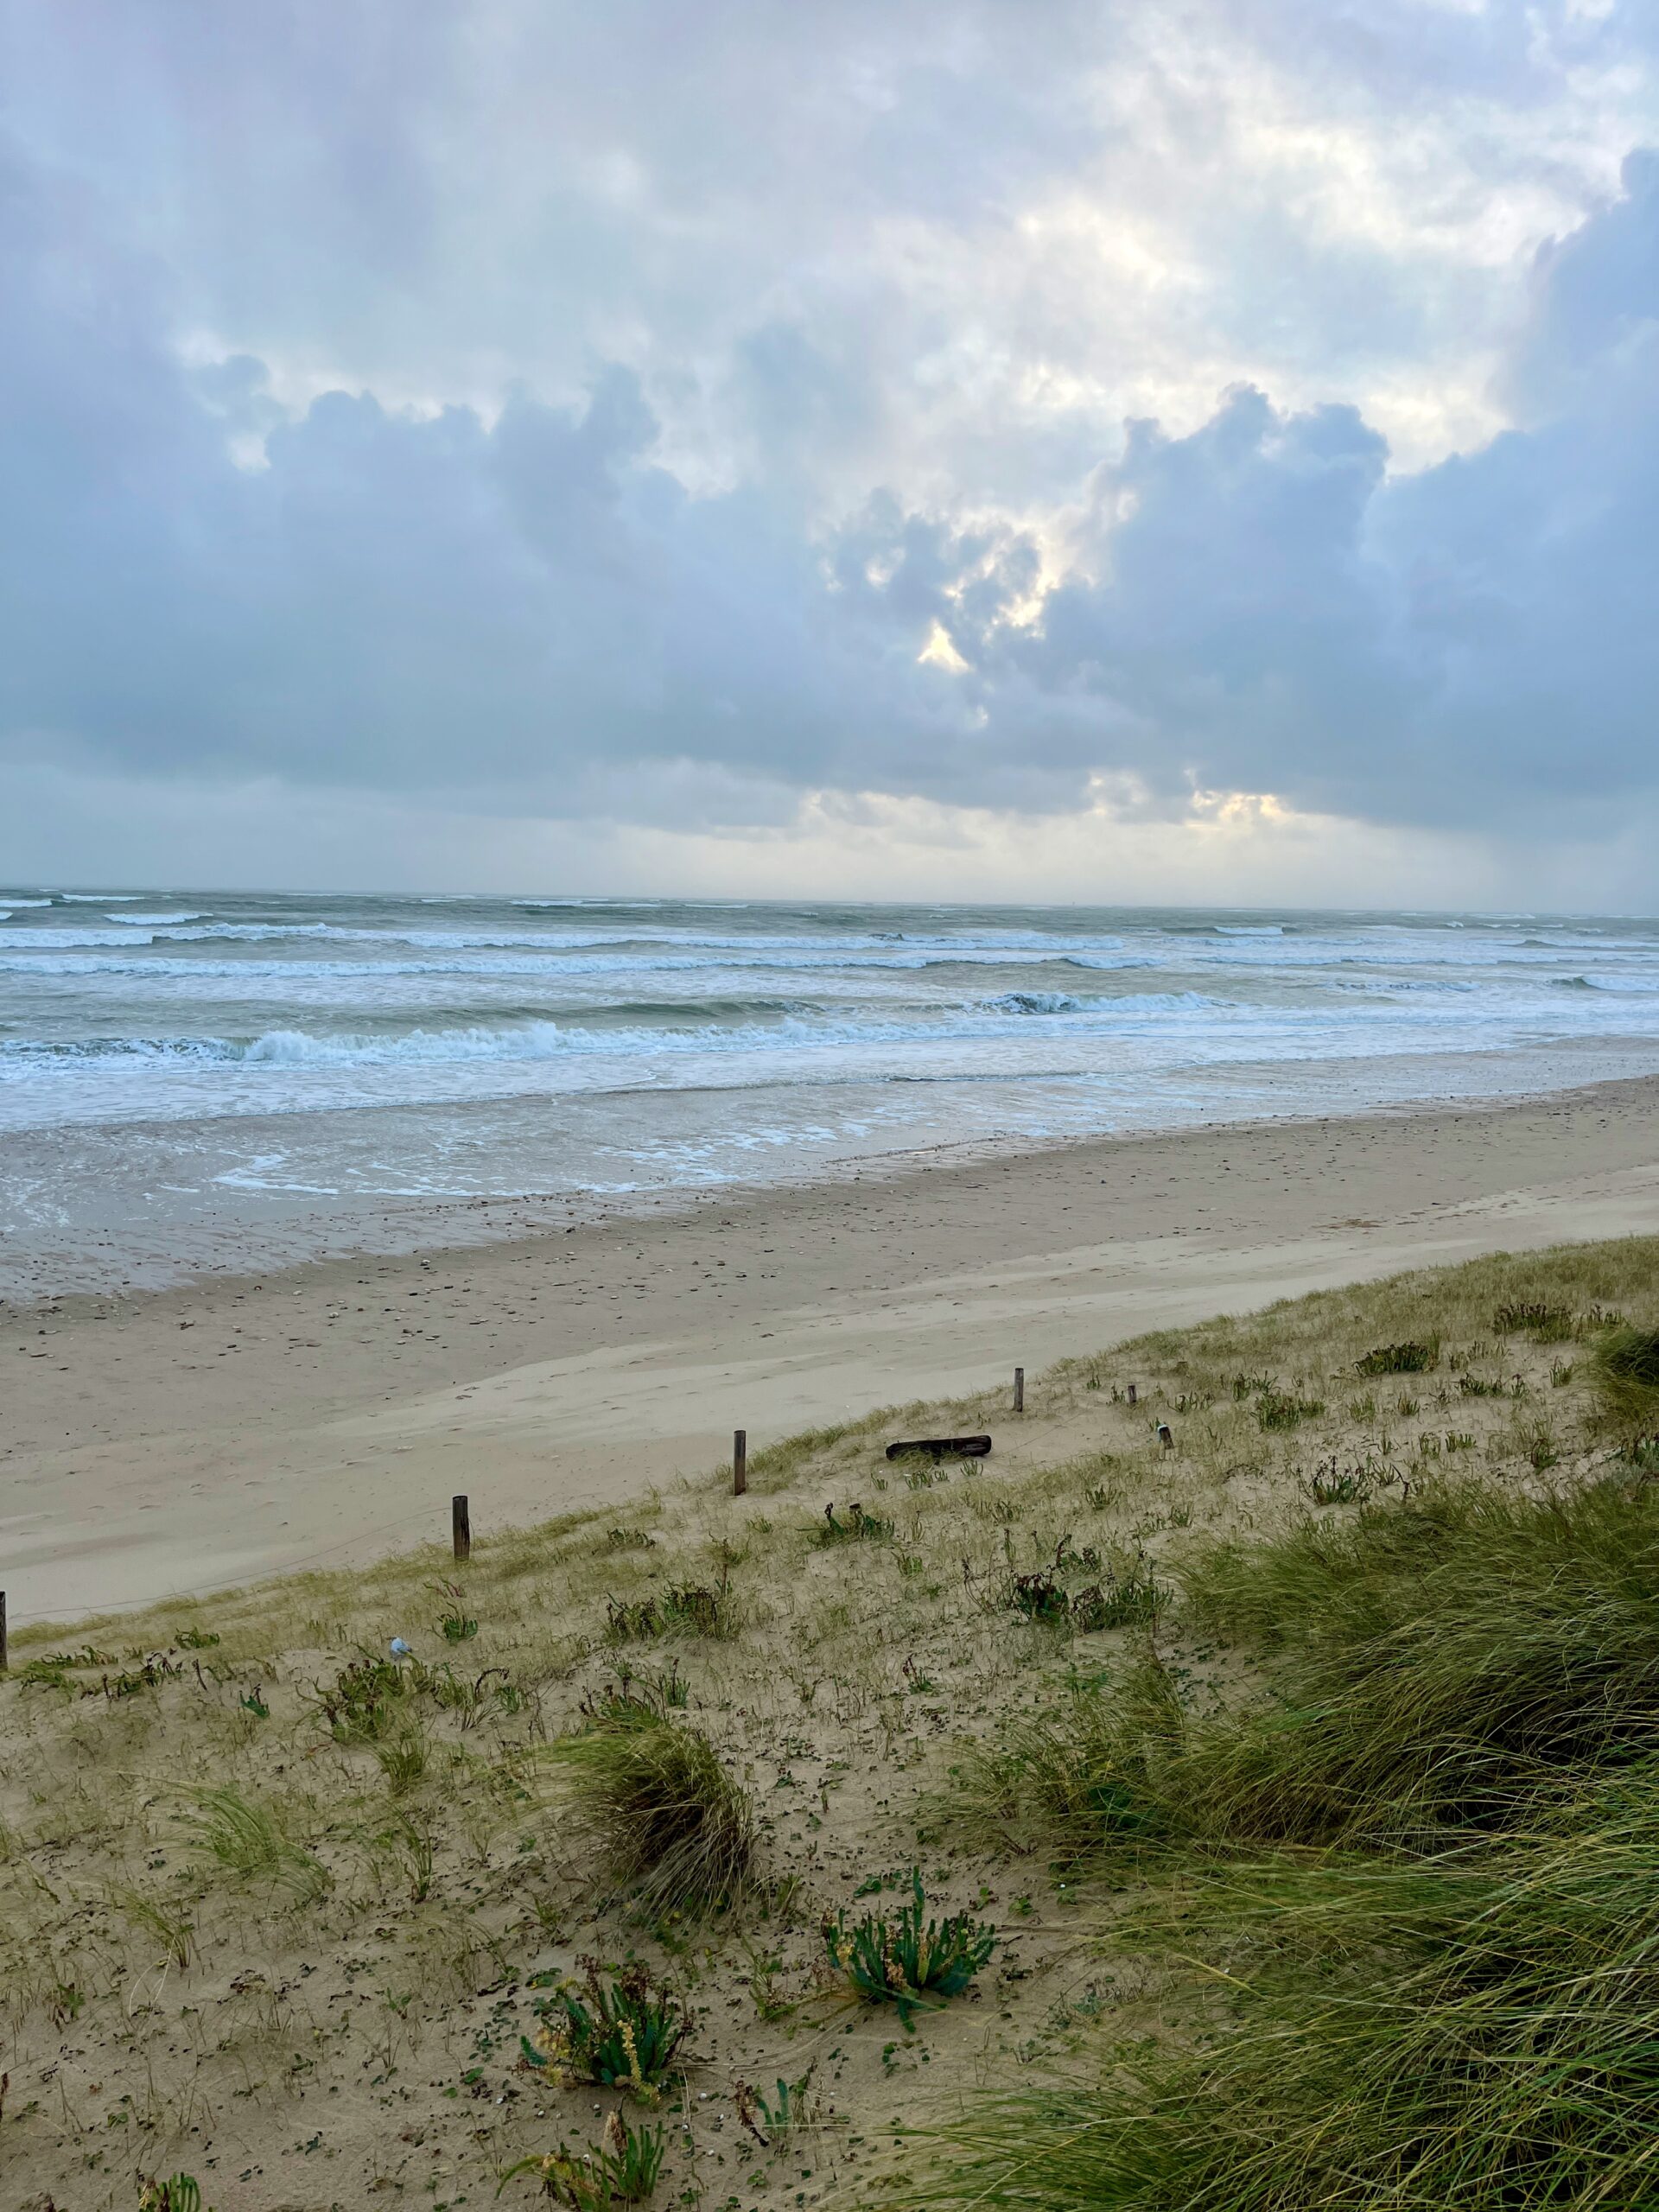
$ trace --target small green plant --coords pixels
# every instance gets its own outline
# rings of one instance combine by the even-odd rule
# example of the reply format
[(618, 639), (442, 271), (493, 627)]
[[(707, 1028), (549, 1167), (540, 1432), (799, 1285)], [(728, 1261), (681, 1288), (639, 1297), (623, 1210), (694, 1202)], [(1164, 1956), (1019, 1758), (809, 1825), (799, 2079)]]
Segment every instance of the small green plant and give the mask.
[(191, 1624), (178, 1632), (175, 1639), (177, 1648), (186, 1650), (197, 1651), (217, 1647), (222, 1640), (218, 1633), (205, 1630)]
[(1522, 1450), (1529, 1465), (1536, 1471), (1542, 1472), (1560, 1464), (1562, 1454), (1547, 1422), (1539, 1421), (1532, 1424), (1524, 1431), (1522, 1440)]
[(186, 1914), (174, 1911), (134, 1891), (118, 1894), (116, 1901), (126, 1916), (161, 1942), (167, 1955), (181, 1970), (188, 1967), (195, 1939), (194, 1925)]
[(476, 1637), (479, 1630), (479, 1620), (466, 1611), (464, 1593), (460, 1585), (453, 1581), (440, 1581), (427, 1586), (441, 1599), (444, 1609), (439, 1617), (438, 1628), (447, 1642), (457, 1643)]
[(1501, 1377), (1488, 1381), (1468, 1372), (1459, 1376), (1459, 1391), (1464, 1397), (1474, 1399), (1499, 1398), (1512, 1395), (1510, 1385)]
[(893, 1522), (866, 1513), (861, 1503), (855, 1501), (848, 1510), (846, 1521), (837, 1520), (833, 1503), (824, 1508), (823, 1525), (816, 1530), (816, 1540), (820, 1545), (830, 1546), (852, 1541), (889, 1541), (893, 1535)]
[(1287, 1431), (1294, 1429), (1304, 1421), (1318, 1417), (1325, 1412), (1324, 1402), (1303, 1398), (1294, 1393), (1270, 1388), (1259, 1394), (1256, 1408), (1257, 1423), (1263, 1431)]
[(317, 1699), (336, 1742), (372, 1742), (391, 1729), (417, 1679), (411, 1669), (406, 1670), (390, 1659), (367, 1656), (348, 1662), (330, 1687), (317, 1686)]
[(399, 1796), (416, 1787), (424, 1777), (429, 1750), (424, 1736), (411, 1728), (388, 1743), (375, 1745), (375, 1757), (382, 1770), (392, 1796)]
[(648, 1641), (677, 1630), (715, 1638), (729, 1633), (730, 1623), (723, 1592), (700, 1586), (671, 1586), (663, 1595), (634, 1601), (607, 1599), (607, 1634), (613, 1642)]
[(238, 1700), (238, 1707), (254, 1719), (263, 1720), (270, 1718), (270, 1708), (263, 1697), (262, 1686), (256, 1684), (251, 1692), (243, 1694)]
[(168, 2180), (151, 2178), (141, 2183), (137, 2212), (205, 2212), (200, 2186), (193, 2177), (181, 2173)]
[(613, 1551), (644, 1550), (655, 1548), (657, 1540), (645, 1530), (624, 1527), (615, 1527), (607, 1531), (607, 1548)]
[(635, 2130), (615, 2108), (607, 2117), (600, 2149), (593, 2152), (572, 2153), (563, 2141), (556, 2152), (521, 2159), (504, 2172), (496, 2194), (512, 2179), (524, 2173), (540, 2177), (545, 2195), (581, 2212), (607, 2212), (615, 2205), (643, 2202), (654, 2193), (665, 2151), (665, 2131), (661, 2127)]
[(589, 1708), (586, 1727), (552, 1747), (550, 1756), (566, 1772), (574, 1795), (601, 1840), (615, 1877), (638, 1887), (640, 1903), (650, 1911), (708, 1910), (732, 1901), (747, 1874), (753, 1850), (753, 1812), (747, 1791), (724, 1770), (706, 1735), (645, 1699), (620, 1693)]
[(1360, 1461), (1344, 1464), (1337, 1453), (1319, 1462), (1312, 1474), (1302, 1485), (1312, 1503), (1319, 1505), (1363, 1503), (1397, 1479), (1396, 1471), (1368, 1452)]
[(1439, 1345), (1410, 1340), (1374, 1348), (1356, 1363), (1356, 1370), (1361, 1376), (1369, 1377), (1402, 1373), (1428, 1372), (1438, 1363)]
[(1109, 1629), (1150, 1624), (1167, 1602), (1169, 1593), (1156, 1582), (1147, 1561), (1137, 1558), (1123, 1573), (1109, 1570), (1103, 1582), (1093, 1584), (1075, 1594), (1071, 1600), (1072, 1624), (1080, 1633), (1093, 1633)]
[(798, 2007), (781, 1993), (779, 1980), (784, 1970), (784, 1961), (780, 1954), (751, 1945), (747, 1952), (749, 1970), (745, 1980), (759, 2020), (768, 2022), (791, 2018)]
[(136, 1669), (124, 1669), (112, 1675), (105, 1674), (97, 1686), (82, 1686), (81, 1694), (84, 1698), (102, 1694), (108, 1701), (116, 1702), (143, 1694), (179, 1675), (183, 1670), (163, 1655), (155, 1654), (147, 1658)]
[(918, 2008), (930, 2009), (966, 1990), (988, 1962), (998, 1940), (995, 1929), (963, 1913), (938, 1920), (925, 1917), (926, 1900), (918, 1869), (911, 1871), (912, 1901), (892, 1920), (884, 1913), (868, 1914), (849, 1927), (843, 1914), (825, 1920), (823, 1932), (828, 1960), (866, 2003), (893, 2003), (907, 2033)]
[(56, 1669), (88, 1669), (111, 1667), (116, 1663), (113, 1656), (100, 1652), (89, 1643), (77, 1651), (66, 1651), (49, 1655), (40, 1663)]
[(1008, 1602), (1028, 1620), (1053, 1624), (1068, 1621), (1071, 1614), (1071, 1599), (1065, 1589), (1048, 1569), (1043, 1568), (1027, 1573), (1014, 1575), (1009, 1584)]
[(811, 2085), (817, 2061), (792, 2082), (777, 2076), (772, 2097), (740, 2079), (734, 2097), (739, 2122), (765, 2150), (776, 2148), (791, 2132), (810, 2126), (817, 2119), (820, 2101)]
[(690, 1702), (690, 1686), (680, 1672), (677, 1660), (671, 1657), (666, 1669), (634, 1670), (624, 1661), (616, 1667), (614, 1681), (599, 1692), (584, 1694), (581, 1708), (585, 1718), (603, 1719), (615, 1706), (644, 1705), (664, 1718), (670, 1711), (687, 1709)]
[(434, 1839), (430, 1830), (403, 1814), (396, 1818), (391, 1826), (374, 1838), (375, 1844), (385, 1852), (406, 1885), (411, 1904), (425, 1903), (431, 1891), (435, 1864)]
[(664, 1602), (665, 1618), (671, 1631), (677, 1629), (702, 1637), (717, 1637), (728, 1632), (730, 1625), (724, 1585), (712, 1590), (703, 1586), (681, 1585), (670, 1586)]
[(676, 2058), (689, 2031), (689, 2021), (678, 1998), (654, 1981), (643, 1966), (631, 1963), (614, 1977), (603, 1980), (597, 1961), (587, 1961), (582, 1981), (568, 1984), (537, 2006), (542, 2018), (534, 2039), (520, 2038), (524, 2059), (531, 2068), (546, 2070), (568, 2086), (588, 2083), (631, 2091), (648, 2105), (658, 2103), (664, 2087), (677, 2076)]
[(1540, 1300), (1511, 1302), (1502, 1305), (1494, 1312), (1492, 1325), (1496, 1333), (1502, 1335), (1525, 1333), (1539, 1343), (1569, 1342), (1580, 1333), (1580, 1319), (1570, 1308)]

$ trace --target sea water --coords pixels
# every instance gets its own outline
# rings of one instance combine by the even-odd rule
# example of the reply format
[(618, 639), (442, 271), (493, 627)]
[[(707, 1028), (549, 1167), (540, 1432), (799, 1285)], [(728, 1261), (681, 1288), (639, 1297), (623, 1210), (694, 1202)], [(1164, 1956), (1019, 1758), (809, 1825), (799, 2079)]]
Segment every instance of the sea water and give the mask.
[(145, 1280), (473, 1230), (448, 1217), (523, 1199), (540, 1205), (819, 1178), (971, 1149), (1262, 1116), (1320, 1114), (1534, 1091), (1659, 1068), (1659, 922), (1586, 917), (758, 903), (547, 896), (418, 898), (17, 887), (0, 895), (0, 1290)]

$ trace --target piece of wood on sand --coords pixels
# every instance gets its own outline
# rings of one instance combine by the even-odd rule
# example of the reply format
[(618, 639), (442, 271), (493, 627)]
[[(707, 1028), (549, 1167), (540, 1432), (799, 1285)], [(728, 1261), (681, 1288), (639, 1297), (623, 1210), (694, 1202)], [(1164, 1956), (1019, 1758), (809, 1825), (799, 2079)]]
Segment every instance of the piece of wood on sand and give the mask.
[(990, 1454), (993, 1439), (988, 1434), (953, 1438), (931, 1438), (896, 1441), (887, 1448), (886, 1458), (892, 1462), (908, 1453), (926, 1452), (937, 1459), (947, 1457), (982, 1458)]

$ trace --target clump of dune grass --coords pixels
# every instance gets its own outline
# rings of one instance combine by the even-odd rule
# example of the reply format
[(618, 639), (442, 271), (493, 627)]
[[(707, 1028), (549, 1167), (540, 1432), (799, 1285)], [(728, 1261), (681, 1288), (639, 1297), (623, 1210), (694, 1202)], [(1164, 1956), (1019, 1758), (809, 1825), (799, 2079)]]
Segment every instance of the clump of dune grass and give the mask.
[(1276, 1540), (1211, 1547), (1188, 1560), (1184, 1580), (1195, 1618), (1266, 1653), (1269, 1698), (1232, 1718), (1193, 1726), (1163, 1777), (1198, 1830), (1234, 1838), (1320, 1842), (1382, 1838), (1501, 1821), (1515, 1794), (1558, 1767), (1621, 1762), (1659, 1744), (1659, 1508), (1649, 1486), (1606, 1479), (1581, 1490), (1522, 1499), (1477, 1481), (1427, 1489), (1399, 1505), (1366, 1510), (1339, 1526), (1312, 1519)]
[(192, 1787), (182, 1793), (187, 1808), (176, 1817), (192, 1848), (237, 1877), (289, 1891), (297, 1904), (313, 1903), (330, 1887), (329, 1873), (315, 1856), (292, 1840), (271, 1810), (250, 1801), (233, 1787)]
[(748, 1872), (753, 1852), (753, 1814), (747, 1792), (722, 1766), (709, 1738), (693, 1725), (640, 1696), (613, 1694), (594, 1707), (584, 1728), (552, 1746), (550, 1756), (563, 1771), (571, 1795), (597, 1835), (614, 1879), (635, 1890), (641, 1907), (652, 1913), (705, 1911), (733, 1901)]
[(1590, 1363), (1606, 1420), (1612, 1425), (1637, 1434), (1650, 1434), (1659, 1428), (1659, 1331), (1626, 1325), (1610, 1331), (1596, 1345)]
[(1060, 2082), (984, 2104), (913, 2146), (909, 2174), (875, 2197), (886, 2207), (992, 2207), (1084, 2212), (1525, 2212), (1526, 2208), (1634, 2208), (1655, 2203), (1653, 2113), (1659, 2105), (1659, 1763), (1649, 1761), (1555, 1808), (1541, 1826), (1408, 1863), (1296, 1859), (1235, 1868), (1168, 1909), (1165, 1934), (1233, 1996), (1230, 2019), (1185, 2050), (1152, 2050), (1108, 2085)]
[(931, 1827), (971, 1847), (1028, 1853), (1040, 1849), (1069, 1862), (1112, 1844), (1153, 1838), (1162, 1831), (1165, 1815), (1151, 1779), (1159, 1743), (1180, 1739), (1183, 1716), (1166, 1677), (1154, 1663), (1136, 1667), (1109, 1696), (1096, 1681), (1072, 1678), (1052, 1703), (1011, 1717), (991, 1738), (965, 1745), (926, 1809)]
[[(1132, 1808), (1145, 1803), (1159, 1821), (1140, 1904), (1101, 1938), (1202, 1973), (1185, 2033), (1126, 2055), (1107, 2082), (1053, 2083), (986, 2104), (936, 2130), (874, 2201), (902, 2207), (1114, 2208), (1124, 2212), (1507, 2212), (1659, 2204), (1653, 2149), (1659, 2071), (1659, 1516), (1646, 1484), (1603, 1481), (1580, 1491), (1522, 1500), (1473, 1482), (1254, 1542), (1208, 1546), (1185, 1562), (1190, 1619), (1253, 1645), (1267, 1668), (1262, 1694), (1219, 1713), (1136, 1713), (1121, 1692), (1056, 1719), (1007, 1729), (981, 1771), (1059, 1802), (1079, 1834), (1095, 1809), (1071, 1796), (1107, 1747)], [(1114, 1805), (1099, 1808), (1099, 1849), (1147, 1840)]]
[(1445, 1484), (1337, 1522), (1310, 1516), (1274, 1539), (1205, 1545), (1183, 1563), (1186, 1622), (1255, 1651), (1261, 1687), (1219, 1711), (1188, 1711), (1155, 1657), (1113, 1682), (1075, 1686), (1046, 1709), (1018, 1714), (963, 1756), (939, 1804), (944, 1823), (969, 1840), (1028, 1850), (1039, 1840), (1073, 1854), (1160, 1835), (1222, 1845), (1420, 1845), (1506, 1820), (1516, 1797), (1564, 1769), (1592, 1769), (1659, 1750), (1659, 1500), (1649, 1484), (1616, 1480), (1528, 1499), (1474, 1480)]

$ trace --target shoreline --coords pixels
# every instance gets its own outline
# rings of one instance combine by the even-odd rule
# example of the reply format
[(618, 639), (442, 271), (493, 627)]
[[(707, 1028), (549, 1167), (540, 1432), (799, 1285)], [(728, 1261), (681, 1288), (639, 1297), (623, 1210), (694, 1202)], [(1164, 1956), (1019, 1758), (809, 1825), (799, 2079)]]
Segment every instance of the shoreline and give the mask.
[(896, 1401), (956, 1395), (1160, 1326), (1478, 1252), (1659, 1230), (1659, 1077), (1637, 1077), (1496, 1103), (1383, 1107), (1344, 1116), (1275, 1118), (917, 1160), (819, 1183), (681, 1195), (486, 1244), (309, 1261), (289, 1270), (0, 1306), (0, 1352), (12, 1381), (0, 1464), (0, 1576), (16, 1624), (151, 1602), (320, 1563), (343, 1564), (446, 1535), (450, 1494), (470, 1494), (475, 1534), (624, 1499), (719, 1465), (738, 1426), (755, 1452), (777, 1437)]
[[(815, 1188), (835, 1189), (937, 1169), (1235, 1128), (1487, 1109), (1532, 1103), (1659, 1076), (1659, 1038), (1611, 1034), (1578, 1044), (1291, 1062), (1243, 1062), (1205, 1071), (1193, 1097), (1162, 1090), (1114, 1128), (990, 1128), (829, 1152), (804, 1141), (756, 1155), (788, 1163), (791, 1172), (589, 1185), (550, 1177), (543, 1186), (500, 1192), (342, 1189), (263, 1180), (252, 1170), (315, 1138), (319, 1124), (352, 1124), (352, 1141), (367, 1154), (386, 1122), (434, 1114), (453, 1128), (456, 1109), (427, 1104), (175, 1121), (54, 1125), (0, 1133), (0, 1194), (11, 1201), (0, 1217), (0, 1311), (75, 1296), (126, 1296), (297, 1270), (310, 1264), (473, 1251), (602, 1222), (655, 1219)], [(499, 1101), (472, 1105), (471, 1144), (486, 1147)], [(186, 1126), (207, 1150), (192, 1166), (176, 1150)], [(37, 1193), (50, 1193), (49, 1221), (40, 1219)], [(180, 1172), (198, 1179), (182, 1186), (168, 1179)]]

